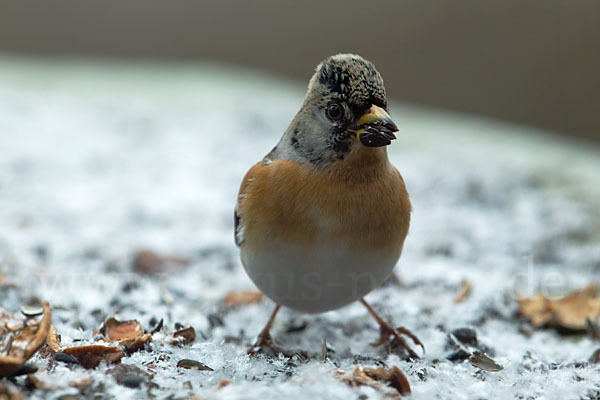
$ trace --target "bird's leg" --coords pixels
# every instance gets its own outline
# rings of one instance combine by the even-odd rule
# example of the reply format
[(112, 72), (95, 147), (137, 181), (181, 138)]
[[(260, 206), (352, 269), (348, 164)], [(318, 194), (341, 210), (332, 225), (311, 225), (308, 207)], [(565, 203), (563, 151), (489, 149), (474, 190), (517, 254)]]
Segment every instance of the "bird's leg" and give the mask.
[(379, 325), (381, 335), (379, 340), (371, 345), (375, 346), (386, 345), (392, 348), (396, 347), (400, 347), (407, 351), (410, 357), (414, 359), (419, 359), (418, 355), (410, 348), (402, 336), (408, 336), (415, 344), (420, 346), (425, 351), (424, 347), (420, 340), (410, 331), (404, 327), (394, 328), (387, 323), (364, 299), (359, 300), (367, 309), (370, 314), (375, 318)]
[(282, 352), (274, 342), (270, 334), (270, 331), (276, 316), (281, 307), (280, 305), (276, 305), (267, 323), (263, 329), (258, 336), (257, 340), (253, 346), (248, 350), (248, 354), (254, 355), (262, 352), (266, 349), (270, 349), (272, 352), (277, 353)]

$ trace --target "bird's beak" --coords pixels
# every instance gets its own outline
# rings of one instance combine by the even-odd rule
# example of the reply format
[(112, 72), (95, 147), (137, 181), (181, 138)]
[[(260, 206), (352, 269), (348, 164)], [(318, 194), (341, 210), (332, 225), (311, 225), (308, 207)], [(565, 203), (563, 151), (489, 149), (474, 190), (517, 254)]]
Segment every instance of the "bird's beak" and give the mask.
[(359, 119), (355, 126), (349, 131), (356, 135), (356, 140), (361, 142), (364, 146), (371, 147), (379, 147), (389, 145), (396, 136), (392, 133), (398, 131), (398, 128), (389, 115), (385, 110), (373, 104)]

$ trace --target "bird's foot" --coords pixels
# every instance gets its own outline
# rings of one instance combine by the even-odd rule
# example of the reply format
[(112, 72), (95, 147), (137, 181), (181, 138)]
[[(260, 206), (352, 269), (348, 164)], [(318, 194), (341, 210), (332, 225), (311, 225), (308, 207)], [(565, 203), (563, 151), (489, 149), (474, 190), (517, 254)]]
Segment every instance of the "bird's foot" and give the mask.
[(254, 345), (246, 352), (250, 355), (256, 355), (260, 354), (271, 355), (276, 355), (283, 352), (276, 344), (272, 338), (269, 332), (261, 332), (258, 337)]
[(393, 328), (390, 325), (386, 324), (380, 326), (380, 339), (376, 342), (371, 344), (374, 346), (380, 346), (385, 345), (389, 352), (390, 351), (400, 348), (406, 351), (411, 359), (418, 359), (420, 358), (412, 349), (403, 338), (404, 335), (410, 338), (414, 344), (420, 346), (424, 354), (425, 348), (421, 341), (409, 330), (403, 327)]

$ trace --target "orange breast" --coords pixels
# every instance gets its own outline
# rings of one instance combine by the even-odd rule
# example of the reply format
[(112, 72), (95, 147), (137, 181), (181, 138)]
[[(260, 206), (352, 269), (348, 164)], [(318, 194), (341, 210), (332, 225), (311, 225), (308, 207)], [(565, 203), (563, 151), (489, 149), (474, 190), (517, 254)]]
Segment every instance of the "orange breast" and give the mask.
[(317, 169), (286, 160), (278, 160), (268, 164), (258, 163), (250, 169), (243, 181), (238, 201), (238, 211), (244, 226), (244, 245), (256, 250), (279, 241), (309, 246), (315, 243), (345, 243), (351, 248), (382, 249), (400, 253), (410, 222), (410, 201), (401, 175), (389, 162), (384, 148), (364, 148), (349, 153), (345, 159), (324, 170)]

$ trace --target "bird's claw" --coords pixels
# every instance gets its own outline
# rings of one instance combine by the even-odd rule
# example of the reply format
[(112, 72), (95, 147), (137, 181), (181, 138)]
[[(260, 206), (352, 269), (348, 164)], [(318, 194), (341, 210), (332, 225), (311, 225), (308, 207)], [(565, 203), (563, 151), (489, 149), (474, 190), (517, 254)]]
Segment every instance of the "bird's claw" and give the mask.
[(425, 354), (425, 348), (421, 341), (410, 331), (404, 327), (392, 328), (389, 326), (381, 326), (380, 331), (380, 339), (376, 342), (371, 344), (374, 346), (380, 346), (385, 345), (390, 350), (397, 348), (402, 348), (408, 353), (410, 358), (415, 359), (421, 358), (411, 349), (402, 336), (407, 336), (412, 340), (414, 344), (420, 346)]
[(250, 355), (266, 354), (271, 355), (277, 355), (283, 351), (277, 346), (269, 333), (262, 332), (258, 337), (257, 341), (250, 348), (247, 352)]

